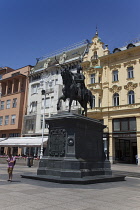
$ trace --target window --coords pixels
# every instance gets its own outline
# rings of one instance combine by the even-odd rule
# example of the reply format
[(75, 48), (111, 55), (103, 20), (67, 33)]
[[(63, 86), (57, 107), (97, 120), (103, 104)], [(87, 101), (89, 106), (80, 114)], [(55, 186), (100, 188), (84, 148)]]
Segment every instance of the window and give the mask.
[(16, 108), (17, 104), (17, 98), (15, 98), (13, 99), (13, 103), (12, 107), (15, 108)]
[(95, 74), (91, 74), (90, 76), (91, 82), (91, 84), (95, 83)]
[(128, 67), (127, 70), (128, 74), (128, 78), (133, 78), (134, 77), (133, 72), (133, 67), (131, 66), (132, 67)]
[(136, 119), (134, 118), (129, 118), (129, 130), (136, 130)]
[(54, 97), (51, 97), (51, 107), (53, 107), (54, 101)]
[(119, 106), (119, 94), (117, 93), (116, 92), (113, 96), (113, 106)]
[[(48, 127), (48, 123), (46, 119), (44, 123), (44, 128), (47, 129)], [(43, 125), (43, 120), (41, 120), (41, 130)]]
[(7, 116), (9, 115), (5, 116), (5, 125), (8, 125), (9, 123), (9, 116)]
[(26, 123), (26, 129), (29, 131), (33, 131), (34, 129), (34, 120), (30, 119), (32, 120), (27, 120)]
[(120, 131), (124, 132), (125, 131), (136, 131), (136, 118), (123, 118), (119, 119), (114, 119), (113, 122), (113, 131), (117, 132), (117, 131), (121, 132)]
[(6, 105), (6, 109), (10, 109), (10, 106), (11, 100), (7, 100)]
[(101, 99), (99, 98), (98, 102), (98, 106), (101, 107)]
[(133, 92), (132, 90), (128, 92), (128, 104), (134, 104), (135, 103), (134, 90)]
[(114, 131), (120, 131), (120, 119), (114, 119), (113, 121), (113, 125)]
[(59, 84), (58, 83), (58, 79), (55, 79), (55, 85)]
[(0, 125), (2, 125), (3, 121), (3, 117), (1, 115), (0, 117)]
[(49, 108), (50, 106), (50, 98), (46, 98), (46, 108)]
[(34, 112), (33, 113), (37, 111), (37, 101), (33, 101), (30, 105), (30, 112)]
[(42, 98), (42, 109), (44, 106), (44, 102), (45, 104), (44, 98)]
[(17, 115), (12, 115), (11, 118), (11, 124), (15, 124), (16, 116)]
[(95, 96), (93, 94), (93, 107), (95, 107)]
[(38, 90), (39, 84), (35, 84), (31, 86), (31, 94), (34, 94), (38, 92)]
[(20, 133), (11, 133), (10, 132), (9, 137), (19, 137), (20, 135)]
[(4, 101), (1, 101), (1, 104), (0, 109), (3, 110), (4, 110)]
[(124, 131), (128, 131), (129, 130), (128, 119), (126, 118), (122, 119), (121, 120), (121, 130)]
[(97, 51), (95, 51), (94, 54), (94, 59), (98, 59)]
[(40, 74), (36, 75), (35, 75), (31, 77), (32, 82), (33, 81), (38, 80), (42, 77), (41, 76)]
[(118, 70), (116, 70), (112, 72), (113, 74), (113, 79), (114, 83), (116, 81), (118, 81)]
[(32, 102), (33, 110), (33, 112), (36, 112), (37, 110), (37, 101), (33, 101), (35, 102)]

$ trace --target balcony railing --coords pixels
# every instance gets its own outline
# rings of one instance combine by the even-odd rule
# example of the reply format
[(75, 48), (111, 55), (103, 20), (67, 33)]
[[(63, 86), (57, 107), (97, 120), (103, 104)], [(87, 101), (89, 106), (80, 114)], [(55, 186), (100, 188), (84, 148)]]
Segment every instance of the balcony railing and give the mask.
[(102, 88), (102, 83), (94, 83), (86, 85), (88, 86), (88, 88), (96, 90), (101, 90)]

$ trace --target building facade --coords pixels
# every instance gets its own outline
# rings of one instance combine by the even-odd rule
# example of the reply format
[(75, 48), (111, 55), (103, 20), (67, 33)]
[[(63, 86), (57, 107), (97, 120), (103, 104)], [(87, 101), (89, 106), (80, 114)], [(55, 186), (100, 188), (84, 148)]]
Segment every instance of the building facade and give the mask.
[(100, 120), (107, 126), (104, 131), (103, 139), (107, 141), (108, 155), (109, 160), (113, 163), (119, 162), (124, 163), (136, 163), (136, 154), (138, 157), (138, 163), (140, 166), (140, 82), (140, 43), (129, 43), (126, 47), (120, 48), (115, 48), (112, 53), (109, 52), (107, 44), (105, 47), (96, 31), (96, 34), (93, 38), (90, 46), (88, 55), (86, 55), (82, 64), (84, 72), (86, 79), (86, 86), (92, 91), (94, 103), (94, 107), (92, 110), (88, 109), (88, 116)]
[[(27, 66), (22, 68), (8, 72), (2, 75), (0, 82), (1, 86), (0, 110), (0, 138), (17, 137), (23, 136), (22, 135), (23, 121), (23, 117), (26, 113), (26, 108), (28, 89), (28, 75), (30, 71), (31, 66)], [(13, 154), (21, 154), (21, 152), (20, 148), (14, 146), (13, 150)], [(2, 152), (5, 148), (1, 148)], [(6, 152), (6, 148), (4, 152), (5, 154)]]
[[(71, 47), (65, 49), (61, 51), (45, 57), (38, 59), (36, 64), (31, 70), (29, 77), (29, 87), (28, 98), (27, 113), (24, 118), (24, 123), (23, 136), (30, 136), (34, 137), (39, 136), (48, 136), (48, 129), (46, 121), (47, 118), (57, 113), (57, 106), (58, 98), (62, 95), (63, 81), (62, 83), (61, 70), (66, 69), (69, 71), (76, 72), (77, 65), (79, 65), (81, 58), (86, 52), (88, 48), (88, 44), (87, 40), (77, 44)], [(60, 111), (68, 111), (69, 100), (65, 101), (67, 102), (62, 102)], [(80, 108), (80, 105), (73, 101), (72, 107), (72, 111), (78, 113)], [(42, 125), (44, 119), (44, 130)]]

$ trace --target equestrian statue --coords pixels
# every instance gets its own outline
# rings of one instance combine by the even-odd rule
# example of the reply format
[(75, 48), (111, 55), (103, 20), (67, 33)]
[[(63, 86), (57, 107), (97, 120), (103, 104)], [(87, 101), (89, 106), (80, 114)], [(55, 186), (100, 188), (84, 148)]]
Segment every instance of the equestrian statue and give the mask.
[(83, 109), (82, 114), (83, 115), (87, 116), (87, 105), (89, 102), (91, 110), (93, 106), (93, 96), (90, 90), (85, 87), (85, 81), (84, 83), (85, 78), (83, 74), (80, 72), (82, 69), (81, 65), (77, 66), (77, 73), (73, 73), (68, 69), (64, 68), (66, 69), (61, 70), (61, 75), (63, 80), (63, 84), (64, 86), (62, 90), (63, 95), (59, 97), (57, 105), (57, 110), (60, 110), (61, 102), (61, 100), (66, 101), (66, 99), (69, 99), (69, 113), (71, 110), (71, 105), (73, 100), (77, 100)]

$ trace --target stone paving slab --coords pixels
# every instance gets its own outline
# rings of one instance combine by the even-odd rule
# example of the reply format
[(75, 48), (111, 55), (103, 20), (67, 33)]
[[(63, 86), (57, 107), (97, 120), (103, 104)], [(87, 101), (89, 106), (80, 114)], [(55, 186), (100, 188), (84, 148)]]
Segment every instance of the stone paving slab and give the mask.
[(140, 179), (133, 177), (126, 177), (126, 181), (122, 182), (98, 183), (99, 184), (82, 185), (66, 184), (54, 183), (43, 181), (34, 180), (21, 178), (20, 175), (23, 173), (35, 173), (38, 168), (30, 168), (23, 166), (16, 165), (14, 169), (13, 182), (7, 182), (7, 166), (0, 164), (0, 209), (3, 210), (38, 210), (45, 210), (43, 209), (52, 210), (133, 210), (140, 210)]

